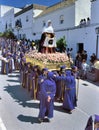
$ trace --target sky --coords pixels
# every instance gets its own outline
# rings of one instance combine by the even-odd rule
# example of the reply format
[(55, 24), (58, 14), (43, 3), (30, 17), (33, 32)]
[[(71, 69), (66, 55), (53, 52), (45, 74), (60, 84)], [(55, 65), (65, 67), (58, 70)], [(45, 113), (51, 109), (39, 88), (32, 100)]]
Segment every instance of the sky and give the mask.
[(42, 5), (49, 6), (53, 5), (63, 0), (0, 0), (0, 5), (6, 5), (16, 7), (23, 7), (28, 4), (38, 4)]

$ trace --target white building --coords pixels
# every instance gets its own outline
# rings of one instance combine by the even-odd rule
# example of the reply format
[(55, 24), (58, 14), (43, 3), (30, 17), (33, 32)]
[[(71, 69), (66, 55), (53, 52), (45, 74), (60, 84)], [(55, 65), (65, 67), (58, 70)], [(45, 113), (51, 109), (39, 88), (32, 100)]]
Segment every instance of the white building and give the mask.
[(4, 23), (3, 17), (5, 13), (6, 13), (11, 9), (13, 8), (9, 6), (6, 6), (0, 5), (0, 32), (3, 32), (5, 28)]
[[(99, 0), (91, 0), (93, 1), (87, 0), (66, 0), (68, 1), (63, 1), (56, 4), (52, 6), (48, 7), (43, 6), (34, 4), (26, 7), (17, 13), (16, 12), (14, 19), (16, 23), (16, 20), (21, 20), (22, 26), (22, 28), (20, 28), (19, 33), (21, 38), (24, 37), (31, 40), (34, 39), (32, 40), (40, 39), (43, 27), (46, 22), (50, 19), (52, 22), (54, 29), (57, 40), (58, 39), (61, 37), (65, 36), (66, 38), (67, 44), (69, 48), (73, 48), (73, 56), (75, 57), (76, 52), (83, 49), (87, 51), (89, 57), (93, 52), (96, 53), (96, 36), (95, 29), (99, 24), (98, 9), (99, 11)], [(90, 23), (82, 26), (79, 26), (81, 19), (85, 19), (85, 20), (89, 17), (90, 19)], [(17, 31), (18, 30), (14, 29), (16, 35), (17, 35)], [(99, 58), (99, 53), (98, 56)]]
[(3, 17), (5, 13), (9, 11), (9, 10), (13, 8), (13, 7), (8, 6), (0, 5), (0, 17)]
[(14, 26), (14, 22), (15, 24), (14, 19), (14, 14), (21, 10), (21, 9), (8, 6), (6, 6), (0, 5), (0, 32), (3, 32), (7, 30), (12, 30), (13, 32)]
[[(99, 24), (98, 12), (99, 8), (99, 0), (93, 1), (92, 2), (89, 0), (75, 0), (77, 1), (72, 0), (70, 1), (65, 1), (56, 5), (49, 7), (41, 14), (37, 17), (35, 19), (35, 30), (36, 34), (34, 38), (35, 39), (40, 37), (41, 32), (43, 25), (44, 20), (45, 22), (49, 19), (52, 21), (55, 32), (57, 39), (58, 39), (63, 36), (67, 37), (66, 38), (67, 44), (69, 48), (73, 48), (73, 56), (75, 57), (77, 51), (79, 51), (83, 49), (87, 51), (88, 55), (88, 59), (89, 59), (92, 53), (96, 53), (96, 34), (95, 29)], [(82, 19), (86, 19), (86, 21), (89, 16), (90, 20), (89, 23), (83, 26), (79, 26), (80, 20)], [(98, 59), (99, 57), (99, 52), (98, 54)], [(98, 48), (97, 50), (99, 50), (99, 45)], [(38, 29), (38, 25), (39, 23), (39, 27)]]
[[(19, 32), (20, 38), (24, 38), (28, 39), (33, 40), (33, 35), (35, 35), (34, 30), (33, 32), (34, 28), (34, 24), (35, 26), (34, 19), (35, 21), (34, 17), (35, 17), (41, 13), (46, 7), (44, 6), (33, 4), (34, 5), (30, 5), (23, 8), (24, 9), (15, 14), (15, 23), (18, 19), (19, 21), (20, 19), (22, 26), (23, 27), (18, 30)], [(15, 31), (17, 34), (16, 30), (17, 32), (17, 27)]]

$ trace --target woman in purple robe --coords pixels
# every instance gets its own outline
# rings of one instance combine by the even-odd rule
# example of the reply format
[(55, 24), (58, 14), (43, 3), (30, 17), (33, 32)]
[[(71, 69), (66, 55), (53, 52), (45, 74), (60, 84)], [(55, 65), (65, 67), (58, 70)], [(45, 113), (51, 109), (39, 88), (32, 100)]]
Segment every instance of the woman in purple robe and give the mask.
[(66, 71), (66, 76), (63, 77), (63, 78), (65, 81), (65, 91), (63, 103), (63, 108), (69, 111), (70, 115), (72, 112), (75, 108), (77, 106), (76, 101), (76, 89), (75, 85), (76, 87), (75, 77), (72, 75), (70, 70)]
[[(40, 107), (39, 116), (38, 117), (40, 122), (42, 122), (44, 119), (46, 115), (48, 118), (49, 119), (53, 117), (54, 103), (54, 98), (56, 91), (56, 85), (54, 80), (53, 79), (53, 72), (48, 72), (47, 79), (42, 82), (40, 89)], [(47, 116), (46, 114), (47, 111)]]

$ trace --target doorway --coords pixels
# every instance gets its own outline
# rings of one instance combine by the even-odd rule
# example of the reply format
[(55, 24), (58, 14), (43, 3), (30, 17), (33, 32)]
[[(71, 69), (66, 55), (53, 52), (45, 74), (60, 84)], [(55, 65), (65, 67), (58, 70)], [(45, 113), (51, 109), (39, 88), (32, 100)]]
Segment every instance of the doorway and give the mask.
[(77, 46), (77, 51), (81, 53), (82, 51), (83, 49), (84, 51), (84, 43), (78, 43)]

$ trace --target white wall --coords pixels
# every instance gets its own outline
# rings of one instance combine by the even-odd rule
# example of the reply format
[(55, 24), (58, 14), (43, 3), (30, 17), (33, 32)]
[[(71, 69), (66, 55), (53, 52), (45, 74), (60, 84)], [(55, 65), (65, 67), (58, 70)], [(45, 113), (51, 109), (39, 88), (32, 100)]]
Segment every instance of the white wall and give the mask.
[(89, 16), (90, 19), (91, 15), (91, 4), (90, 0), (77, 0), (75, 3), (75, 23), (76, 27), (78, 24), (79, 26), (80, 20), (85, 18), (86, 20)]
[[(69, 30), (63, 31), (60, 33), (61, 32), (56, 32), (56, 38), (59, 39), (61, 37), (65, 36), (67, 45), (69, 45), (66, 47), (73, 48), (73, 58), (75, 58), (75, 55), (78, 50), (78, 44), (76, 43), (83, 43), (84, 45), (84, 50), (86, 50), (88, 54), (88, 62), (92, 53), (96, 53), (96, 35), (95, 30), (96, 26), (94, 26), (90, 25), (89, 27), (77, 28)], [(99, 57), (99, 52), (98, 54), (98, 59)], [(99, 47), (98, 45), (98, 49), (99, 51)]]
[(12, 9), (5, 13), (3, 17), (2, 16), (3, 20), (3, 24), (5, 28), (7, 22), (7, 26), (8, 28), (6, 29), (11, 29), (9, 25), (11, 24), (13, 29), (14, 27), (14, 8), (12, 8)]
[(2, 18), (0, 18), (0, 32), (4, 32), (4, 27)]
[[(47, 22), (49, 19), (53, 22), (52, 23), (54, 30), (64, 29), (65, 28), (74, 27), (75, 23), (75, 8), (74, 3), (73, 5), (66, 8), (65, 6), (65, 8), (61, 8), (57, 10), (46, 15), (44, 15), (40, 17), (35, 18), (34, 21), (33, 25), (34, 27), (34, 33), (35, 31), (37, 35), (34, 37), (34, 40), (36, 36), (38, 39), (40, 38), (43, 27), (43, 21)], [(60, 24), (60, 16), (63, 15), (64, 15), (64, 23), (62, 24)]]
[(0, 8), (1, 11), (0, 14), (1, 17), (7, 12), (14, 7), (9, 6), (5, 6), (1, 5)]
[(14, 14), (19, 11), (21, 10), (21, 9), (8, 6), (5, 6), (1, 5), (0, 8), (0, 32), (4, 32), (5, 30), (5, 28), (6, 22), (9, 26), (10, 22), (12, 24), (12, 28), (14, 28)]
[[(35, 35), (34, 37), (33, 33), (35, 32), (34, 27), (35, 29), (35, 21), (34, 17), (35, 17), (41, 13), (42, 11), (43, 10), (34, 9), (30, 9), (32, 10), (27, 10), (29, 11), (25, 12), (22, 14), (16, 17), (15, 18), (15, 22), (17, 19), (21, 19), (22, 25), (22, 29), (20, 29), (19, 33), (20, 31), (20, 34), (24, 35), (22, 34), (26, 34), (26, 38), (32, 40), (34, 40)], [(28, 16), (28, 21), (26, 21), (26, 17)], [(16, 35), (17, 33), (15, 29)], [(37, 27), (39, 27), (38, 24)]]
[(6, 6), (0, 5), (0, 32), (4, 32), (5, 30), (5, 26), (4, 22), (5, 20), (3, 18), (4, 14), (8, 12), (8, 11), (12, 9), (12, 7), (8, 6)]
[[(26, 34), (26, 38), (31, 39), (32, 38), (32, 34), (33, 20), (33, 10), (32, 9), (28, 11), (16, 17), (15, 16), (15, 21), (18, 21), (16, 20), (21, 19), (22, 27), (19, 31), (19, 34), (23, 34), (21, 35)], [(26, 21), (26, 17), (28, 17), (28, 21)], [(16, 28), (15, 30), (16, 34), (17, 34)]]
[(91, 11), (91, 23), (99, 23), (99, 0), (94, 1), (92, 2)]
[(78, 50), (77, 49), (77, 43), (84, 43), (84, 50), (86, 50), (88, 54), (89, 57), (94, 51), (95, 53), (95, 48), (96, 50), (95, 46), (96, 40), (96, 36), (95, 31), (93, 27), (86, 27), (88, 28), (85, 27), (83, 28), (81, 28), (69, 31), (68, 37), (68, 41), (69, 41), (68, 45), (74, 49), (73, 54), (74, 52), (74, 56)]

